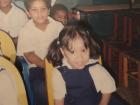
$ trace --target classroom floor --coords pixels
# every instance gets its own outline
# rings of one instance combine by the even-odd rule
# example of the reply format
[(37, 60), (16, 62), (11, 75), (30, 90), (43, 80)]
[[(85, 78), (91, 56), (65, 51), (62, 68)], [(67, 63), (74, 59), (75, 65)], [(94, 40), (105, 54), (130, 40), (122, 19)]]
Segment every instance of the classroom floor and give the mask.
[(136, 81), (135, 81), (131, 79), (129, 79), (129, 84), (128, 88), (124, 88), (123, 86), (119, 86), (117, 92), (120, 96), (121, 97), (128, 103), (131, 105), (140, 105), (140, 98), (138, 98), (138, 93), (137, 95), (138, 91), (137, 88)]
[(125, 101), (124, 102), (127, 104), (125, 105), (140, 105), (140, 97), (138, 97), (138, 88), (137, 81), (134, 80), (129, 78), (128, 87), (126, 88), (123, 86), (119, 84), (117, 80), (118, 80), (116, 77), (116, 73), (114, 72), (116, 72), (115, 68), (116, 68), (118, 67), (114, 67), (114, 69), (111, 69), (105, 64), (107, 63), (102, 64), (106, 67), (104, 68), (107, 68), (112, 76), (113, 76), (116, 81), (117, 88), (117, 92), (116, 92), (121, 99)]

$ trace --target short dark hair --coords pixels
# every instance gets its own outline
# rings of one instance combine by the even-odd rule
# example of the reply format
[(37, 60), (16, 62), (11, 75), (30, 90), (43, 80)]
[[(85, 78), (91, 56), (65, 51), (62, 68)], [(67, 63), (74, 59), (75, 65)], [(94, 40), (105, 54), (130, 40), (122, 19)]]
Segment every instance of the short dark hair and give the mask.
[(42, 1), (47, 5), (45, 6), (49, 9), (51, 5), (51, 0), (24, 0), (24, 4), (27, 10), (29, 10), (31, 6), (34, 1)]
[(63, 11), (67, 13), (68, 13), (68, 10), (66, 6), (62, 4), (55, 4), (54, 6), (50, 8), (50, 16), (52, 16), (53, 17), (56, 13), (58, 11)]

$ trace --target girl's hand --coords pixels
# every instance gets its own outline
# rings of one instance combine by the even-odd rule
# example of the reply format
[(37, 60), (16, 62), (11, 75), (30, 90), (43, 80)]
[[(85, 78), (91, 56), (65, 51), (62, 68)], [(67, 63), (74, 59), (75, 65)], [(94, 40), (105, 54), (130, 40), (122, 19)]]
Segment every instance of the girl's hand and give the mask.
[(64, 105), (64, 99), (60, 99), (62, 100), (55, 100), (55, 105)]
[(108, 104), (110, 100), (111, 94), (110, 93), (108, 94), (102, 94), (102, 97), (100, 102), (99, 105), (108, 105)]

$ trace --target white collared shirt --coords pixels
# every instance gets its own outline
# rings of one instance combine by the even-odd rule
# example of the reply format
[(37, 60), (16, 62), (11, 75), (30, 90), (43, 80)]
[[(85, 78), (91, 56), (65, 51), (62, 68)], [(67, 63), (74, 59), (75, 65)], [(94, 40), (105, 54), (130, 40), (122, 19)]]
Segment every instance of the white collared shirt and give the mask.
[[(56, 21), (50, 17), (48, 17), (49, 22), (45, 31), (42, 31), (35, 26), (35, 24), (34, 24), (32, 19), (30, 20), (29, 21), (25, 26), (20, 32), (20, 34), (18, 40), (17, 51), (17, 55), (22, 56), (24, 56), (24, 53), (30, 52), (34, 52), (36, 55), (42, 59), (44, 59), (46, 57), (48, 50), (48, 48), (50, 44), (54, 39), (58, 37), (61, 30), (62, 30), (63, 26), (60, 22)], [(28, 62), (30, 67), (35, 67), (35, 65)]]
[(0, 9), (0, 29), (1, 29), (9, 33), (12, 38), (17, 37), (19, 34), (19, 32), (23, 26), (24, 26), (28, 19), (27, 16), (24, 11), (23, 12), (20, 8), (16, 7), (13, 3), (12, 5), (12, 8), (10, 10), (7, 14), (3, 13)]

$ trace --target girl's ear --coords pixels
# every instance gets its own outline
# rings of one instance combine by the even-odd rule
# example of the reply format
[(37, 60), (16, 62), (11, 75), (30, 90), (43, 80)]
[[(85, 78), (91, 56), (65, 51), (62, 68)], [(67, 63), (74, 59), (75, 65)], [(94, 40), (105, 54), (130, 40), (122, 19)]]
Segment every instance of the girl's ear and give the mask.
[(63, 56), (64, 56), (64, 52), (62, 48), (60, 48), (60, 50)]
[(60, 50), (63, 56), (63, 59), (67, 59), (64, 52), (62, 48), (60, 48)]

